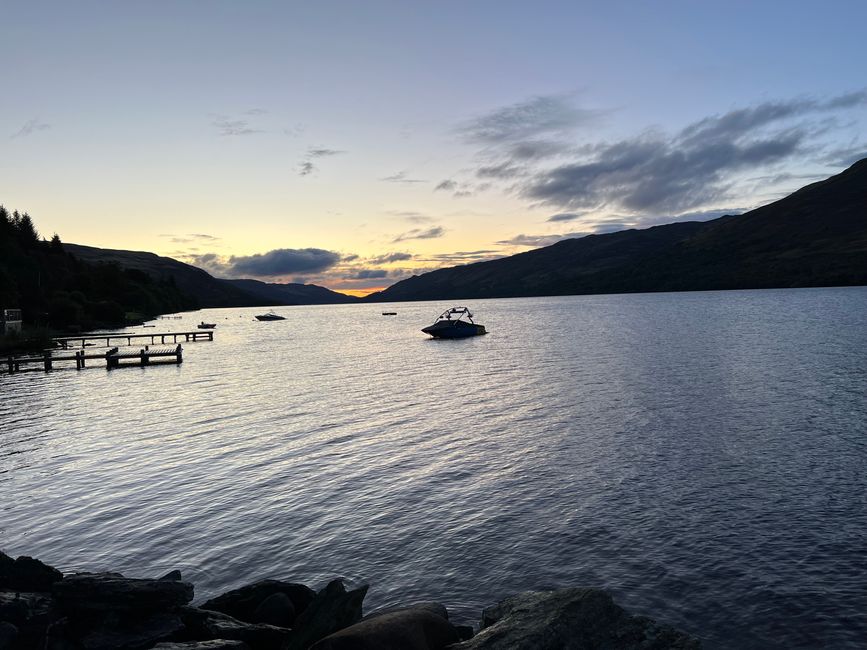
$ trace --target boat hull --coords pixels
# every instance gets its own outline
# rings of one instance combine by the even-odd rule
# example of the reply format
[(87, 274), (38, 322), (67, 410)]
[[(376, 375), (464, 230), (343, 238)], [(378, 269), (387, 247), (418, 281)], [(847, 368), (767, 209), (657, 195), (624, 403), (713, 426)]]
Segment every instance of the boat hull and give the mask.
[(487, 333), (485, 327), (482, 325), (461, 321), (451, 322), (438, 321), (438, 322), (421, 330), (423, 332), (435, 338), (454, 339), (482, 335)]

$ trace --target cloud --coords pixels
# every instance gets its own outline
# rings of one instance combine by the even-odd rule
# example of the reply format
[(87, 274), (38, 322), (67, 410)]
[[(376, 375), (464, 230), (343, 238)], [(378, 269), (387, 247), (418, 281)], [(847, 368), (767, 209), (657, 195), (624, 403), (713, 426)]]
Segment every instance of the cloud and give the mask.
[(188, 262), (220, 277), (273, 277), (294, 274), (306, 274), (324, 271), (336, 265), (342, 259), (338, 253), (316, 248), (306, 248), (304, 249), (275, 249), (265, 253), (246, 256), (231, 256), (227, 258), (214, 253), (196, 254), (185, 256)]
[(409, 260), (414, 257), (411, 253), (396, 252), (377, 256), (368, 259), (373, 264), (385, 264)]
[(701, 119), (672, 135), (650, 132), (614, 143), (599, 143), (586, 148), (580, 160), (536, 172), (521, 188), (521, 194), (528, 199), (567, 208), (589, 210), (614, 207), (640, 213), (648, 211), (678, 213), (729, 198), (738, 174), (784, 162), (807, 152), (815, 132), (807, 124), (791, 122), (812, 114), (867, 104), (867, 92), (859, 92), (825, 100), (797, 99), (786, 102), (770, 102)]
[(29, 136), (39, 132), (47, 130), (51, 128), (51, 124), (41, 122), (38, 118), (34, 118), (29, 120), (15, 133), (10, 136), (10, 139)]
[(391, 211), (388, 213), (411, 223), (429, 223), (435, 220), (434, 218), (421, 212), (413, 211)]
[(439, 190), (448, 191), (454, 191), (458, 186), (456, 182), (452, 180), (442, 180), (434, 189), (434, 191), (441, 191)]
[(389, 273), (387, 270), (379, 269), (360, 269), (351, 275), (344, 278), (350, 280), (369, 279), (378, 279), (387, 277)]
[(563, 95), (536, 96), (527, 101), (500, 108), (470, 120), (459, 126), (458, 132), (469, 141), (489, 145), (495, 145), (533, 140), (542, 135), (562, 134), (572, 130), (580, 125), (593, 122), (600, 116), (600, 112), (577, 108)]
[(510, 162), (504, 162), (498, 164), (479, 167), (476, 171), (476, 175), (480, 178), (484, 178), (507, 179), (526, 174), (525, 169)]
[(316, 158), (333, 156), (347, 153), (343, 150), (330, 149), (326, 148), (310, 148), (307, 153), (308, 157), (312, 158)]
[(243, 136), (263, 132), (259, 129), (253, 128), (248, 120), (244, 119), (232, 119), (226, 116), (220, 115), (216, 115), (212, 123), (216, 128), (221, 136)]
[(305, 176), (311, 174), (316, 168), (312, 162), (308, 161), (303, 161), (299, 167), (299, 176)]
[(430, 256), (425, 260), (444, 264), (463, 264), (500, 258), (503, 257), (503, 252), (496, 250), (478, 250), (474, 251), (460, 251), (449, 253), (441, 253)]
[(407, 171), (401, 171), (392, 175), (378, 179), (385, 182), (403, 183), (407, 184), (424, 183), (428, 181), (422, 179), (416, 179), (407, 177)]
[(415, 229), (402, 233), (392, 240), (393, 243), (397, 243), (403, 241), (417, 239), (430, 239), (442, 237), (445, 233), (445, 231), (440, 225), (426, 229)]
[(559, 213), (551, 216), (546, 220), (549, 222), (564, 222), (573, 221), (581, 217), (583, 213)]
[(541, 247), (549, 246), (565, 239), (581, 237), (592, 233), (586, 232), (571, 232), (573, 233), (542, 235), (530, 235), (520, 234), (506, 240), (497, 241), (496, 243), (501, 245), (516, 246)]

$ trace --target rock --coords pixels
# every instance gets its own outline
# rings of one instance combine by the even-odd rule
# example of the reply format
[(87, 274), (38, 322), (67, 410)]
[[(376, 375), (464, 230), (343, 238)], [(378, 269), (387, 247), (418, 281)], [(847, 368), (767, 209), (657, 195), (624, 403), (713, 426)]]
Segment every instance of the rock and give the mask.
[(362, 621), (328, 636), (311, 646), (310, 650), (439, 650), (460, 640), (455, 628), (448, 622), (446, 609), (440, 605), (428, 603), (423, 605), (372, 615)]
[(455, 625), (454, 628), (458, 636), (461, 641), (465, 641), (473, 638), (475, 632), (473, 627), (468, 625)]
[(658, 624), (648, 618), (632, 616), (613, 602), (612, 598), (603, 590), (587, 588), (539, 592), (527, 592), (511, 597), (483, 611), (482, 628), (471, 640), (451, 646), (449, 650), (515, 650), (519, 649), (548, 650), (624, 650), (631, 649), (652, 650), (673, 649), (694, 650), (700, 648), (699, 641), (668, 626)]
[(51, 590), (51, 585), (63, 579), (63, 574), (58, 570), (45, 564), (39, 560), (26, 556), (21, 556), (14, 560), (4, 553), (0, 553), (0, 589), (31, 592), (42, 592)]
[(264, 599), (257, 607), (252, 616), (253, 622), (258, 623), (262, 623), (284, 627), (291, 627), (295, 619), (295, 611), (294, 606), (290, 598), (285, 593), (279, 592), (271, 595)]
[(62, 581), (54, 584), (52, 592), (61, 611), (74, 616), (101, 615), (108, 612), (115, 612), (141, 615), (150, 613), (175, 611), (192, 600), (194, 591), (192, 584), (185, 582), (125, 578), (117, 574), (77, 574), (69, 576)]
[(186, 638), (205, 640), (232, 640), (243, 641), (253, 650), (282, 650), (291, 637), (292, 631), (284, 628), (263, 624), (255, 624), (244, 622), (222, 613), (189, 607), (184, 609), (182, 613), (182, 618), (186, 626)]
[(218, 639), (217, 640), (185, 642), (168, 642), (160, 643), (154, 646), (154, 650), (250, 650), (250, 647), (243, 641)]
[(291, 601), (293, 608), (293, 617), (306, 609), (316, 596), (316, 592), (304, 585), (276, 580), (264, 580), (228, 592), (208, 601), (201, 605), (201, 609), (205, 609), (220, 612), (240, 620), (252, 623), (256, 622), (256, 611), (263, 602), (274, 594), (280, 593), (285, 595)]
[(161, 581), (173, 581), (178, 582), (182, 581), (182, 573), (178, 570), (173, 570), (168, 573), (160, 578), (158, 579)]
[(16, 626), (11, 623), (3, 621), (4, 622), (0, 622), (0, 650), (9, 650), (15, 647), (15, 642), (18, 635), (18, 630)]
[(181, 618), (176, 614), (158, 613), (134, 620), (126, 619), (109, 619), (85, 630), (77, 630), (74, 637), (84, 650), (146, 650), (159, 642), (173, 638), (185, 629)]
[(446, 607), (439, 603), (431, 601), (422, 601), (424, 602), (415, 603), (409, 606), (399, 606), (383, 608), (364, 616), (363, 620), (367, 620), (375, 617), (394, 612), (405, 611), (411, 609), (415, 610), (424, 609), (449, 621), (449, 615)]
[(368, 584), (355, 590), (347, 592), (340, 579), (331, 582), (319, 592), (307, 608), (297, 617), (293, 631), (293, 636), (285, 650), (306, 650), (313, 644), (331, 634), (360, 621), (362, 617), (362, 603), (368, 589)]
[(0, 592), (0, 621), (12, 624), (17, 628), (18, 634), (17, 647), (21, 648), (32, 647), (40, 647), (43, 643), (46, 630), (54, 619), (51, 598), (45, 593), (11, 592)]

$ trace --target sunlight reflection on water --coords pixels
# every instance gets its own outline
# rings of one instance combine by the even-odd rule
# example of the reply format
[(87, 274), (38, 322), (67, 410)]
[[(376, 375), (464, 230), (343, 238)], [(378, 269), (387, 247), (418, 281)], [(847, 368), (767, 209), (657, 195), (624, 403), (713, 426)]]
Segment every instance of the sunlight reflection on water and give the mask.
[(197, 600), (257, 578), (281, 577), (317, 585), (336, 575), (372, 585), (366, 609), (424, 599), (440, 599), (460, 622), (476, 621), (482, 607), (521, 589), (596, 584), (610, 589), (623, 605), (703, 636), (708, 647), (843, 646), (867, 639), (867, 436), (867, 289), (838, 289), (575, 297), (473, 301), (472, 308), (490, 335), (458, 341), (432, 341), (418, 331), (450, 304), (434, 302), (387, 305), (399, 315), (383, 318), (384, 305), (279, 308), (286, 321), (259, 323), (250, 309), (212, 310), (158, 323), (161, 330), (189, 330), (202, 319), (217, 323), (215, 343), (187, 344), (183, 366), (22, 373), (1, 378), (0, 486), (3, 494), (0, 542), (7, 553), (34, 555), (65, 570), (117, 570), (136, 576), (155, 576), (177, 567), (196, 584)]

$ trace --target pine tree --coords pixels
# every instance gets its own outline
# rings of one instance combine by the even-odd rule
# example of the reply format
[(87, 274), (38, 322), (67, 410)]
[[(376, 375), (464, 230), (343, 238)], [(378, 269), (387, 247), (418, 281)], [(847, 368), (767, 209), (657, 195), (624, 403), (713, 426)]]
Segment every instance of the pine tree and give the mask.
[(50, 247), (51, 251), (56, 252), (63, 252), (63, 246), (59, 236), (56, 232), (50, 240)]

